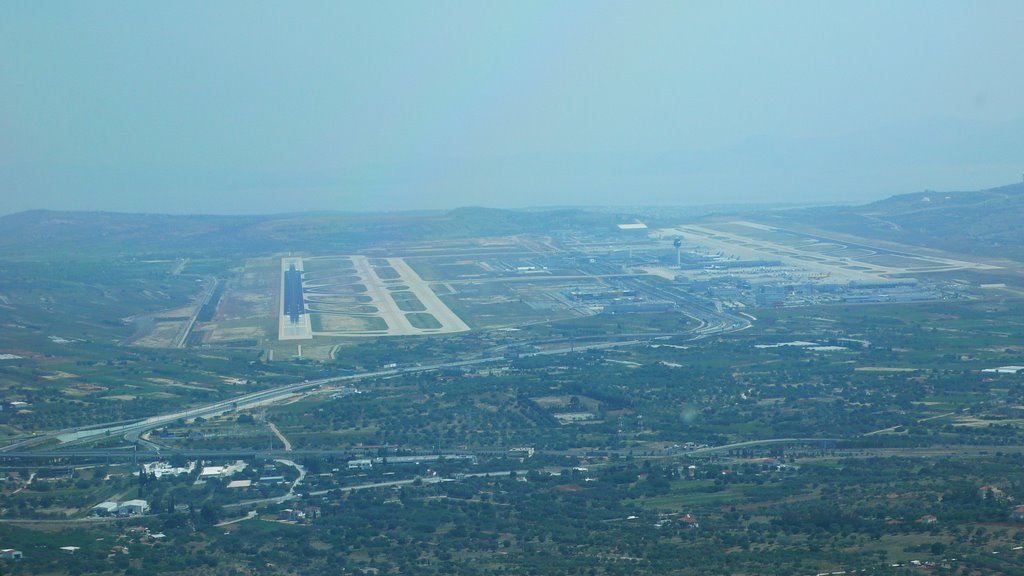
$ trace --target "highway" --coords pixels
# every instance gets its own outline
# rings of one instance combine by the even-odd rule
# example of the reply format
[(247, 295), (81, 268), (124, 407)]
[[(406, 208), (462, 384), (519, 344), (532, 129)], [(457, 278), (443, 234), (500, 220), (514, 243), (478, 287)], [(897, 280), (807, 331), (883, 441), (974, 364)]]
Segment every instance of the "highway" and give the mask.
[[(170, 424), (182, 419), (206, 418), (232, 411), (247, 409), (277, 402), (298, 393), (306, 392), (325, 385), (406, 374), (433, 371), (507, 361), (505, 356), (457, 360), (433, 364), (386, 369), (372, 372), (296, 382), (211, 403), (203, 406), (195, 407), (133, 421), (123, 421), (88, 427), (72, 428), (21, 439), (17, 442), (0, 447), (0, 454), (14, 452), (55, 438), (64, 445), (70, 445), (105, 436), (124, 435), (125, 439), (151, 449), (159, 449), (157, 445), (139, 438), (145, 432)], [(551, 349), (523, 354), (519, 356), (532, 356), (562, 354), (570, 352), (638, 344), (647, 340), (633, 339), (624, 341), (602, 342)]]
[[(0, 448), (0, 454), (19, 452), (54, 439), (67, 446), (103, 437), (123, 435), (126, 440), (148, 450), (160, 450), (160, 446), (141, 437), (145, 432), (185, 419), (206, 418), (232, 411), (242, 410), (275, 403), (289, 397), (327, 385), (413, 373), (418, 373), (508, 361), (507, 349), (501, 347), (490, 350), (486, 358), (454, 359), (433, 364), (403, 367), (297, 382), (214, 402), (209, 404), (136, 420), (107, 423), (93, 426), (66, 429), (29, 437), (22, 437)], [(517, 357), (553, 355), (646, 343), (656, 338), (681, 337), (696, 340), (749, 328), (752, 322), (743, 317), (725, 313), (681, 295), (670, 287), (656, 286), (647, 279), (634, 279), (645, 291), (652, 292), (677, 303), (683, 313), (698, 321), (698, 326), (687, 331), (651, 334), (626, 334), (604, 337), (603, 341), (582, 343), (587, 338), (552, 340), (519, 345), (533, 349), (529, 352), (519, 353)], [(553, 348), (537, 349), (536, 344), (557, 346)]]
[[(768, 445), (824, 445), (830, 451), (847, 455), (890, 456), (931, 456), (936, 457), (981, 455), (991, 452), (1024, 453), (1024, 446), (958, 444), (923, 447), (877, 447), (851, 446), (843, 443), (854, 438), (770, 438), (688, 449), (672, 448), (645, 450), (641, 448), (607, 449), (598, 447), (557, 450), (536, 450), (535, 454), (550, 456), (583, 457), (598, 456), (602, 457), (673, 458), (681, 456), (702, 456), (725, 451)], [(254, 458), (264, 460), (315, 458), (320, 459), (351, 459), (357, 456), (352, 449), (299, 449), (295, 450), (195, 449), (166, 448), (160, 453), (142, 451), (137, 453), (130, 449), (92, 448), (35, 451), (15, 451), (0, 454), (0, 460), (53, 460), (57, 459), (130, 460), (138, 456), (150, 461), (175, 455), (191, 459)], [(475, 447), (462, 450), (446, 450), (417, 454), (426, 457), (468, 455), (483, 457), (509, 456), (508, 447)]]
[[(127, 440), (134, 442), (139, 441), (139, 436), (147, 431), (167, 425), (181, 419), (205, 418), (236, 410), (251, 408), (273, 403), (298, 393), (307, 391), (328, 384), (392, 376), (405, 373), (429, 371), (501, 361), (503, 357), (463, 360), (406, 368), (396, 368), (358, 374), (303, 381), (247, 394), (201, 406), (150, 417), (132, 422), (101, 425), (94, 427), (68, 429), (37, 437), (37, 441), (46, 439), (55, 438), (65, 445), (104, 436), (123, 434)], [(1, 453), (23, 445), (19, 443), (0, 448)]]
[[(0, 453), (0, 459), (48, 459), (67, 458), (122, 459), (126, 460), (148, 455), (150, 459), (159, 456), (179, 455), (191, 459), (218, 458), (254, 458), (278, 460), (308, 458), (339, 458), (350, 459), (355, 455), (352, 449), (199, 449), (163, 448), (161, 454), (124, 448), (72, 448), (66, 449), (12, 451)], [(843, 442), (843, 438), (771, 438), (689, 449), (669, 448), (654, 450), (645, 450), (634, 447), (618, 449), (590, 448), (575, 448), (560, 450), (537, 449), (534, 453), (547, 456), (580, 457), (595, 453), (610, 456), (625, 457), (630, 455), (659, 458), (686, 455), (696, 456), (737, 449), (778, 444), (806, 444)], [(459, 450), (445, 450), (415, 454), (402, 454), (402, 456), (462, 456), (471, 455), (483, 457), (509, 456), (508, 447), (478, 447)]]

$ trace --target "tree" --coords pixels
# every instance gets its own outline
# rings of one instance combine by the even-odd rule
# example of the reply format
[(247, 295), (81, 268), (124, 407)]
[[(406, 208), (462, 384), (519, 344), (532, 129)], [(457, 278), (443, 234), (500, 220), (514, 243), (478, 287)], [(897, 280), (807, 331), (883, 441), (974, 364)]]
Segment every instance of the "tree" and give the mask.
[(201, 508), (199, 517), (203, 524), (215, 525), (219, 520), (221, 512), (220, 507), (213, 504), (214, 503), (207, 502)]

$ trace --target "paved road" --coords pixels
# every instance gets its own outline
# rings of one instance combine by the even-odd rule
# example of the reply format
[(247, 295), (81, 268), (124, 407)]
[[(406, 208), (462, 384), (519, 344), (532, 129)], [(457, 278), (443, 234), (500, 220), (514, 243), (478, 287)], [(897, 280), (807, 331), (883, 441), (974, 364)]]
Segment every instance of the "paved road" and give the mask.
[[(175, 340), (174, 347), (180, 349), (185, 347), (189, 335), (197, 322), (198, 316), (210, 301), (214, 294), (220, 282), (217, 278), (211, 276), (207, 278), (211, 283), (207, 290), (195, 307), (189, 321)], [(182, 265), (188, 260), (186, 259)]]
[[(304, 392), (329, 384), (392, 376), (407, 373), (417, 373), (506, 361), (504, 355), (485, 358), (464, 359), (419, 366), (398, 368), (298, 382), (247, 394), (202, 406), (150, 417), (141, 420), (103, 424), (90, 427), (66, 429), (25, 439), (0, 447), (0, 453), (11, 452), (55, 439), (66, 445), (105, 436), (122, 435), (130, 442), (137, 443), (148, 449), (159, 450), (159, 446), (140, 438), (144, 433), (179, 420), (214, 416), (227, 412), (271, 404), (298, 393)], [(577, 345), (570, 341), (568, 346), (520, 354), (520, 357), (548, 355), (639, 344), (657, 338), (669, 336), (687, 337), (691, 340), (701, 339), (716, 334), (745, 329), (751, 324), (747, 319), (717, 312), (694, 303), (692, 309), (683, 311), (701, 322), (698, 328), (682, 332), (653, 335), (638, 335), (635, 339), (623, 341), (617, 340)]]
[(402, 258), (389, 258), (388, 262), (400, 275), (403, 282), (417, 297), (426, 308), (426, 312), (432, 314), (442, 327), (436, 330), (429, 330), (430, 333), (445, 333), (469, 331), (470, 327), (445, 304), (440, 299), (430, 287), (428, 282), (423, 280)]
[(288, 493), (276, 499), (276, 503), (282, 503), (296, 497), (295, 493), (296, 487), (300, 485), (306, 476), (306, 471), (304, 467), (290, 460), (284, 459), (276, 459), (275, 462), (295, 468), (298, 472), (298, 476), (294, 482), (290, 485)]
[(712, 446), (700, 448), (685, 452), (686, 454), (695, 455), (714, 452), (724, 451), (749, 447), (776, 444), (801, 443), (815, 443), (819, 442), (823, 443), (843, 441), (842, 439), (834, 438), (783, 438), (777, 439), (754, 440), (718, 446)]
[(286, 452), (292, 450), (292, 446), (288, 439), (284, 436), (273, 422), (268, 421), (267, 424), (273, 434), (281, 441)]
[[(409, 479), (370, 483), (309, 492), (310, 497), (323, 496), (335, 491), (346, 492), (380, 488), (396, 487), (415, 484), (418, 480), (423, 484), (432, 484), (455, 481), (455, 479), (436, 476), (424, 478), (420, 477)], [(280, 503), (296, 497), (291, 491), (288, 495), (281, 497), (267, 498), (229, 504), (225, 504), (224, 508), (236, 508), (259, 505), (269, 503)], [(529, 470), (517, 470), (465, 474), (465, 477), (483, 477), (487, 476), (494, 477), (508, 476), (512, 474), (526, 474)]]
[[(103, 436), (122, 434), (130, 441), (136, 442), (144, 432), (169, 424), (178, 420), (212, 416), (235, 410), (250, 408), (273, 403), (297, 393), (306, 391), (328, 384), (397, 375), (402, 373), (432, 371), (450, 368), (495, 362), (505, 360), (500, 357), (455, 361), (415, 367), (389, 369), (359, 374), (339, 376), (314, 380), (307, 380), (251, 393), (202, 406), (151, 417), (136, 421), (85, 428), (68, 429), (35, 437), (31, 441), (40, 442), (55, 438), (66, 444), (77, 442)], [(0, 452), (11, 451), (24, 445), (26, 440), (0, 448)]]
[[(504, 356), (451, 361), (436, 364), (397, 368), (352, 375), (348, 375), (298, 382), (215, 402), (204, 406), (187, 409), (134, 421), (93, 427), (68, 429), (38, 436), (31, 439), (0, 447), (0, 453), (13, 451), (25, 447), (27, 443), (41, 443), (54, 438), (66, 445), (103, 436), (122, 435), (131, 442), (137, 442), (143, 433), (179, 420), (213, 416), (227, 412), (271, 404), (295, 394), (329, 384), (391, 376), (407, 373), (417, 373), (506, 361)], [(519, 355), (526, 356), (560, 354), (568, 352), (638, 344), (641, 340), (622, 342), (607, 342), (559, 348)]]
[[(880, 429), (870, 432), (864, 434), (864, 436), (870, 436), (883, 433), (892, 432), (906, 425), (897, 425), (891, 427)], [(919, 423), (927, 421), (946, 417), (956, 415), (958, 412), (950, 412), (920, 419), (915, 422)]]
[[(812, 443), (830, 443), (843, 442), (843, 438), (826, 438), (806, 437), (802, 438), (772, 438), (746, 441), (716, 446), (708, 446), (687, 450), (678, 448), (650, 449), (631, 447), (622, 449), (590, 448), (577, 448), (561, 450), (536, 450), (537, 455), (577, 457), (598, 453), (602, 455), (624, 457), (628, 456), (673, 457), (688, 455), (699, 455), (742, 448), (775, 444)], [(168, 448), (164, 454), (175, 454), (191, 458), (243, 458), (250, 457), (271, 458), (291, 466), (299, 467), (290, 459), (302, 457), (324, 458), (339, 457), (350, 458), (354, 455), (352, 449), (302, 449), (290, 451), (280, 450), (243, 450), (237, 449), (187, 450)], [(130, 458), (136, 455), (134, 451), (122, 449), (99, 449), (60, 450), (11, 452), (0, 454), (0, 458)], [(507, 447), (476, 447), (463, 450), (444, 450), (419, 455), (466, 456), (501, 456), (510, 454)], [(283, 460), (281, 456), (287, 456), (289, 460)]]
[(388, 287), (375, 272), (374, 267), (370, 265), (368, 257), (364, 256), (351, 256), (350, 258), (356, 271), (366, 288), (364, 295), (374, 298), (370, 304), (378, 309), (377, 317), (381, 318), (386, 322), (387, 328), (384, 334), (392, 336), (421, 334), (420, 330), (414, 327), (391, 296)]
[(237, 523), (243, 521), (253, 519), (258, 517), (258, 513), (254, 510), (250, 510), (245, 516), (226, 521), (221, 522), (214, 525), (217, 527), (222, 527)]

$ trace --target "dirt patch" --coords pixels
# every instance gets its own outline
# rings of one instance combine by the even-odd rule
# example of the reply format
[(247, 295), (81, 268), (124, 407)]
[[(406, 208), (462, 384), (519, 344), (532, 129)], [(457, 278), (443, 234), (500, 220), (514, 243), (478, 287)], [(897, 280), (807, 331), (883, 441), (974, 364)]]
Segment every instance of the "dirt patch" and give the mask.
[(559, 408), (568, 406), (570, 401), (570, 396), (547, 396), (543, 397), (530, 398), (541, 407), (546, 409), (551, 408)]
[(78, 375), (62, 371), (57, 371), (52, 374), (46, 375), (41, 378), (48, 380), (54, 380), (72, 378), (76, 377)]
[(214, 327), (207, 338), (207, 342), (214, 342), (255, 339), (259, 339), (264, 335), (264, 331), (258, 327), (246, 327), (226, 328)]

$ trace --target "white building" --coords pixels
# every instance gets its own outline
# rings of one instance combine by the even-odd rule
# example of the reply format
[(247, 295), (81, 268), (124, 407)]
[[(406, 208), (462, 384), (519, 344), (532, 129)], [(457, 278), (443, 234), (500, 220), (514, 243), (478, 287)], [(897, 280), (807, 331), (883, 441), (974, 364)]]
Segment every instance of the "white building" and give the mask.
[(995, 368), (990, 368), (981, 370), (982, 372), (987, 373), (1014, 374), (1018, 374), (1024, 371), (1024, 366), (1014, 365), (1008, 366), (1003, 366)]
[(200, 478), (223, 477), (228, 477), (243, 471), (247, 468), (248, 464), (241, 460), (237, 460), (234, 464), (219, 466), (204, 466), (200, 473)]
[(151, 474), (158, 479), (164, 476), (174, 476), (184, 474), (190, 474), (194, 469), (196, 465), (195, 461), (191, 461), (184, 467), (174, 467), (169, 462), (157, 461), (159, 462), (148, 463), (143, 465), (145, 474)]
[(122, 502), (117, 508), (117, 515), (142, 515), (147, 513), (150, 509), (148, 502), (145, 500), (138, 499)]
[(98, 504), (92, 507), (92, 512), (97, 515), (102, 516), (117, 514), (118, 502), (106, 501)]

